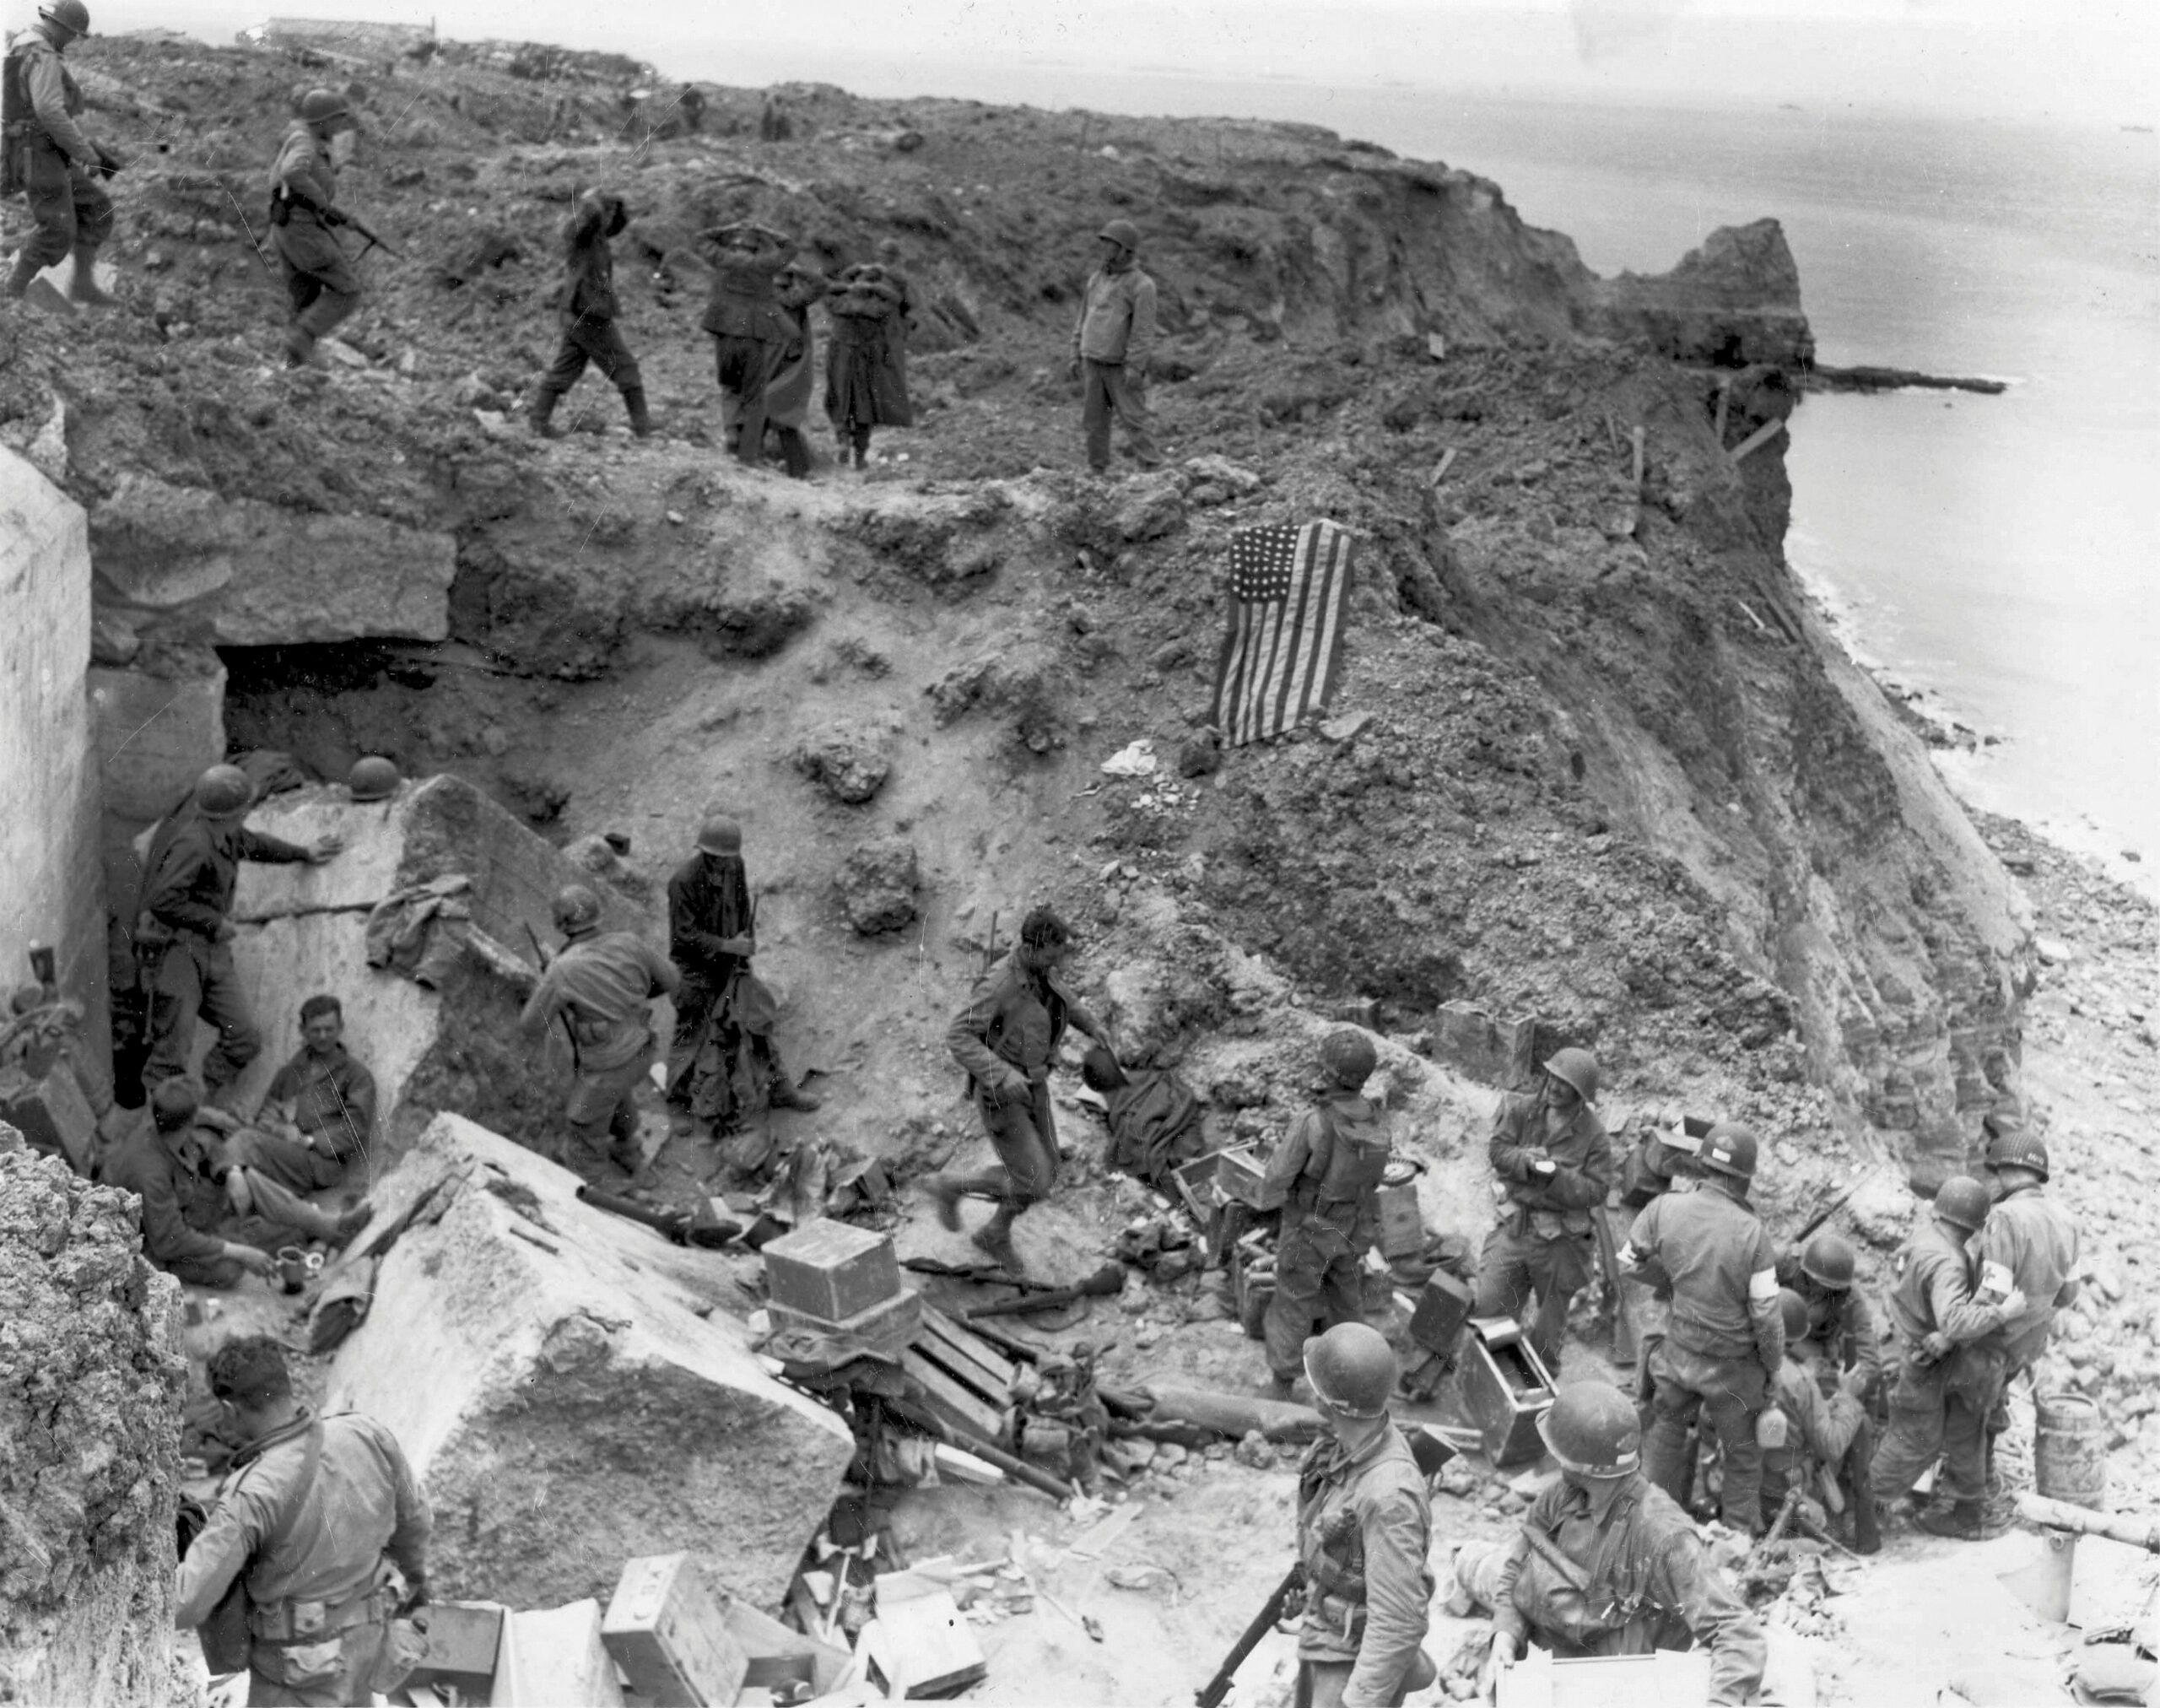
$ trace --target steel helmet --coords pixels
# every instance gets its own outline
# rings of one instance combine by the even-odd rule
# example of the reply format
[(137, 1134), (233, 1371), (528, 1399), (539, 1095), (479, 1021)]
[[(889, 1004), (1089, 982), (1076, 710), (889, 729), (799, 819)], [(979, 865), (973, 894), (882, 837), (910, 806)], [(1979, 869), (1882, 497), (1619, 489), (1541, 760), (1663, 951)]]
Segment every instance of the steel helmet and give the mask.
[(697, 846), (703, 852), (721, 855), (739, 854), (742, 845), (742, 832), (738, 821), (726, 816), (716, 815), (705, 819), (697, 839)]
[(41, 19), (57, 24), (82, 37), (90, 34), (90, 17), (83, 0), (53, 0), (53, 4), (39, 8), (38, 16)]
[(1785, 1337), (1789, 1344), (1805, 1338), (1810, 1329), (1810, 1312), (1807, 1302), (1801, 1294), (1790, 1287), (1779, 1290), (1779, 1302), (1784, 1326)]
[(1399, 1374), (1396, 1354), (1385, 1337), (1364, 1322), (1342, 1323), (1304, 1343), (1304, 1370), (1315, 1396), (1328, 1409), (1344, 1417), (1369, 1419), (1382, 1416)]
[(395, 792), (402, 779), (394, 762), (382, 756), (369, 755), (356, 760), (348, 775), (348, 786), (352, 798), (356, 802), (371, 802), (386, 798)]
[(602, 907), (597, 895), (585, 885), (572, 884), (558, 889), (553, 901), (553, 917), (557, 928), (566, 932), (587, 929), (597, 924), (601, 917)]
[(2004, 1126), (1990, 1141), (1984, 1157), (1987, 1168), (2017, 1167), (2035, 1173), (2044, 1181), (2049, 1178), (2049, 1159), (2044, 1143), (2018, 1127)]
[(1353, 1089), (1363, 1085), (1374, 1072), (1377, 1058), (1374, 1045), (1363, 1031), (1350, 1028), (1341, 1028), (1329, 1033), (1320, 1046), (1321, 1062), (1340, 1087)]
[(200, 1109), (201, 1097), (192, 1083), (185, 1078), (175, 1076), (159, 1082), (151, 1089), (149, 1100), (154, 1122), (170, 1131), (192, 1119)]
[(1131, 221), (1120, 218), (1109, 220), (1098, 234), (1100, 239), (1115, 243), (1126, 249), (1137, 251), (1140, 242), (1139, 232)]
[(1817, 1234), (1805, 1248), (1801, 1259), (1801, 1273), (1821, 1286), (1837, 1290), (1847, 1290), (1852, 1286), (1856, 1269), (1856, 1255), (1850, 1243), (1834, 1232), (1826, 1231)]
[(1751, 1180), (1757, 1165), (1758, 1142), (1752, 1130), (1739, 1123), (1721, 1122), (1714, 1125), (1704, 1140), (1699, 1159), (1702, 1167), (1741, 1180)]
[(230, 819), (244, 813), (253, 799), (253, 787), (246, 776), (238, 766), (222, 764), (211, 766), (202, 773), (195, 786), (193, 798), (199, 810), (208, 818)]
[(1936, 1193), (1933, 1207), (1935, 1217), (1971, 1233), (1979, 1231), (1987, 1219), (1992, 1206), (1987, 1187), (1968, 1176), (1952, 1176), (1944, 1181)]
[(1539, 1419), (1538, 1430), (1547, 1448), (1563, 1470), (1590, 1477), (1621, 1477), (1637, 1471), (1640, 1467), (1641, 1425), (1634, 1406), (1615, 1387), (1605, 1382), (1587, 1381), (1560, 1386), (1553, 1402)]
[(300, 104), (300, 116), (306, 123), (316, 124), (351, 116), (349, 105), (344, 97), (325, 87), (308, 90)]
[(1574, 1089), (1586, 1105), (1595, 1105), (1598, 1095), (1600, 1071), (1596, 1057), (1590, 1051), (1576, 1046), (1561, 1049), (1542, 1065), (1542, 1070)]

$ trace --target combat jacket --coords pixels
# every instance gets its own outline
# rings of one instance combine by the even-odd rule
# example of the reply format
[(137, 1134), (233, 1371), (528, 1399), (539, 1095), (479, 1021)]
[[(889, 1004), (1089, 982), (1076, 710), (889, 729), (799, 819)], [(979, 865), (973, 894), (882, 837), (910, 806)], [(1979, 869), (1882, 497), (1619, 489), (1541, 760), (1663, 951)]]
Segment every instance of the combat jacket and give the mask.
[(8, 127), (0, 146), (11, 146), (19, 139), (46, 147), (69, 159), (87, 171), (96, 171), (101, 165), (100, 157), (74, 121), (85, 105), (79, 87), (66, 68), (60, 51), (34, 29), (25, 32), (8, 51), (5, 62), (4, 116)]
[(1770, 1401), (1790, 1419), (1796, 1439), (1783, 1450), (1766, 1450), (1766, 1462), (1778, 1451), (1790, 1455), (1796, 1447), (1816, 1465), (1835, 1467), (1843, 1462), (1866, 1419), (1860, 1402), (1839, 1385), (1826, 1392), (1812, 1368), (1799, 1358), (1789, 1354), (1770, 1386)]
[(1977, 1303), (1973, 1292), (1974, 1266), (1964, 1244), (1954, 1240), (1936, 1220), (1930, 1219), (1920, 1228), (1896, 1261), (1897, 1282), (1889, 1296), (1890, 1316), (1909, 1358), (1930, 1333), (1936, 1333), (1955, 1346), (1969, 1343), (2001, 1329), (2006, 1318), (2000, 1305)]
[(1137, 374), (1143, 373), (1156, 338), (1157, 289), (1152, 278), (1136, 266), (1120, 272), (1097, 270), (1088, 280), (1074, 335), (1074, 353), (1087, 360), (1125, 365)]
[(216, 1176), (219, 1156), (213, 1142), (197, 1131), (189, 1132), (176, 1152), (158, 1132), (145, 1110), (117, 1147), (102, 1162), (99, 1175), (104, 1184), (138, 1196), (144, 1255), (157, 1267), (170, 1270), (177, 1263), (215, 1264), (225, 1257), (225, 1241), (213, 1231), (221, 1224), (229, 1204)]
[(1323, 1265), (1338, 1257), (1360, 1255), (1377, 1237), (1377, 1197), (1391, 1145), (1386, 1118), (1372, 1102), (1356, 1094), (1337, 1094), (1300, 1115), (1270, 1161), (1265, 1181), (1267, 1188), (1284, 1193), (1283, 1253), (1291, 1258), (1293, 1237), (1301, 1232)]
[[(244, 1569), (251, 1630), (261, 1635), (305, 1603), (332, 1611), (366, 1597), (381, 1583), (385, 1558), (395, 1563), (410, 1583), (424, 1579), (431, 1515), (398, 1443), (380, 1423), (358, 1413), (337, 1413), (318, 1421), (304, 1408), (295, 1420), (244, 1450), (204, 1527), (180, 1566), (174, 1623), (183, 1630), (199, 1625)], [(265, 1552), (263, 1545), (295, 1498), (300, 1503), (280, 1545)], [(319, 1455), (313, 1478), (302, 1489), (309, 1432), (320, 1431)]]
[(521, 1014), (520, 1027), (530, 1035), (545, 1030), (559, 1013), (565, 1017), (576, 1045), (578, 1070), (589, 1075), (622, 1067), (634, 1060), (651, 1037), (648, 1003), (656, 994), (673, 995), (682, 982), (678, 970), (634, 932), (617, 931), (586, 935), (570, 943), (550, 963)]
[(1808, 1304), (1809, 1327), (1806, 1339), (1822, 1349), (1825, 1370), (1862, 1370), (1872, 1381), (1882, 1376), (1883, 1365), (1881, 1333), (1871, 1305), (1858, 1285), (1842, 1291), (1821, 1288), (1804, 1273), (1798, 1255), (1789, 1252), (1778, 1260), (1777, 1274), (1780, 1288), (1791, 1288)]
[[(1563, 1657), (1638, 1654), (1700, 1646), (1710, 1652), (1712, 1703), (1742, 1704), (1751, 1701), (1760, 1684), (1768, 1651), (1760, 1625), (1717, 1570), (1695, 1529), (1676, 1502), (1639, 1473), (1580, 1488), (1563, 1479), (1536, 1498), (1508, 1548), (1494, 1595), (1495, 1631), (1514, 1637), (1519, 1648), (1533, 1632)], [(1552, 1553), (1570, 1563), (1565, 1570), (1552, 1563)]]
[(1298, 1649), (1303, 1658), (1354, 1664), (1342, 1699), (1345, 1708), (1380, 1708), (1396, 1700), (1426, 1634), (1434, 1583), (1429, 1567), (1430, 1507), (1424, 1479), (1399, 1430), (1388, 1422), (1354, 1455), (1328, 1434), (1309, 1447), (1301, 1467), (1298, 1501), (1299, 1549), (1306, 1578), (1306, 1602)]
[(229, 913), (241, 860), (275, 863), (304, 862), (313, 857), (308, 849), (249, 829), (238, 819), (218, 823), (203, 816), (191, 800), (176, 808), (158, 826), (149, 849), (138, 900), (138, 912), (147, 912), (164, 931), (186, 932), (213, 940)]
[(740, 858), (728, 858), (718, 862), (701, 852), (694, 854), (677, 868), (668, 881), (669, 956), (685, 976), (718, 989), (748, 959), (722, 949), (720, 943), (732, 938), (755, 937), (745, 867)]
[(715, 262), (709, 302), (700, 322), (702, 328), (716, 337), (747, 338), (792, 349), (802, 342), (795, 322), (784, 311), (779, 300), (776, 273), (787, 259), (786, 249), (769, 244), (752, 256), (734, 251), (722, 251)]
[[(1563, 1232), (1585, 1235), (1592, 1230), (1590, 1211), (1606, 1203), (1613, 1179), (1610, 1141), (1597, 1116), (1587, 1105), (1580, 1106), (1557, 1134), (1548, 1133), (1542, 1100), (1536, 1094), (1504, 1095), (1497, 1108), (1488, 1143), (1488, 1159), (1497, 1177), (1504, 1183), (1509, 1203), (1526, 1213), (1522, 1219), (1545, 1238)], [(1549, 1176), (1536, 1172), (1533, 1165), (1541, 1152), (1556, 1165)]]
[(1778, 1301), (1774, 1248), (1753, 1208), (1709, 1178), (1694, 1192), (1660, 1197), (1641, 1212), (1629, 1233), (1628, 1246), (1641, 1279), (1671, 1289), (1669, 1338), (1679, 1347), (1714, 1359), (1758, 1356), (1767, 1376), (1774, 1376), (1784, 1359), (1784, 1333)]
[(294, 1105), (294, 1126), (320, 1141), (319, 1149), (345, 1161), (364, 1150), (375, 1132), (376, 1090), (371, 1073), (339, 1044), (327, 1058), (318, 1058), (304, 1047), (278, 1071), (266, 1094), (265, 1101)]
[(272, 171), (272, 193), (287, 201), (289, 220), (322, 224), (321, 214), (334, 206), (337, 190), (337, 172), (330, 144), (318, 138), (304, 122), (296, 121), (289, 126)]
[(2014, 1371), (2035, 1360), (2045, 1349), (2055, 1311), (2075, 1300), (2077, 1285), (2073, 1278), (2079, 1255), (2079, 1233), (2067, 1210), (2035, 1186), (2022, 1186), (1995, 1203), (1981, 1232), (1978, 1253), (1983, 1289), (1990, 1283), (1989, 1265), (2000, 1265), (2028, 1299), (2023, 1315), (2001, 1330), (1998, 1342), (2008, 1370)]
[(994, 1095), (1002, 1089), (1007, 1070), (1018, 1071), (1034, 1084), (1045, 1084), (1069, 1022), (1092, 1037), (1099, 1034), (1096, 1022), (1046, 975), (1037, 976), (1023, 967), (1015, 949), (977, 983), (969, 1004), (955, 1017), (947, 1034), (947, 1047), (955, 1060), (968, 1072), (973, 1086)]
[(559, 311), (591, 323), (612, 322), (620, 311), (613, 281), (613, 257), (607, 229), (613, 217), (613, 204), (581, 209), (565, 222), (566, 278), (557, 302)]

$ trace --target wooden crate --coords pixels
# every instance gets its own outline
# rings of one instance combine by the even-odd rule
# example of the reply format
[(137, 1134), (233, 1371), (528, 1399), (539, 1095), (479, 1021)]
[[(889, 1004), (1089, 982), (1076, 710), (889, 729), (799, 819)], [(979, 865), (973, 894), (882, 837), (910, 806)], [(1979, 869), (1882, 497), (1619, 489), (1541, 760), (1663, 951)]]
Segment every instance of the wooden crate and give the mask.
[(901, 1292), (902, 1285), (895, 1247), (892, 1237), (822, 1217), (764, 1246), (762, 1251), (771, 1303), (827, 1323), (837, 1323), (881, 1305)]
[(1500, 1673), (1496, 1708), (1698, 1708), (1709, 1701), (1711, 1661), (1706, 1651), (1658, 1651), (1650, 1654), (1559, 1660), (1533, 1646), (1517, 1664)]
[(962, 1440), (975, 1439), (1010, 1447), (1012, 1434), (1012, 1389), (1018, 1365), (988, 1342), (933, 1308), (925, 1307), (920, 1332), (901, 1356), (902, 1371), (909, 1380), (910, 1396), (928, 1414), (951, 1427)]
[(660, 1708), (732, 1708), (742, 1687), (749, 1661), (743, 1647), (705, 1586), (694, 1559), (687, 1553), (635, 1558), (626, 1563), (602, 1624), (601, 1641), (637, 1694)]
[(435, 1602), (428, 1605), (428, 1654), (407, 1681), (413, 1684), (454, 1686), (462, 1703), (484, 1705), (490, 1701), (502, 1642), (505, 1608), (499, 1604)]
[(921, 1295), (911, 1290), (905, 1290), (850, 1318), (831, 1322), (774, 1300), (767, 1305), (768, 1320), (774, 1331), (802, 1330), (856, 1340), (890, 1356), (898, 1356), (920, 1332), (924, 1308)]
[(938, 1590), (890, 1603), (881, 1598), (878, 1617), (862, 1631), (857, 1646), (870, 1682), (895, 1700), (949, 1697), (987, 1677), (987, 1663), (974, 1629), (948, 1592)]
[(1448, 1271), (1435, 1271), (1421, 1289), (1412, 1310), (1408, 1332), (1414, 1342), (1430, 1351), (1444, 1354), (1452, 1350), (1474, 1306), (1475, 1291)]
[(1466, 1409), (1477, 1425), (1489, 1460), (1497, 1467), (1523, 1463), (1539, 1457), (1545, 1451), (1536, 1425), (1554, 1397), (1552, 1379), (1518, 1324), (1508, 1318), (1472, 1318), (1460, 1370), (1460, 1386)]
[(1376, 1196), (1380, 1227), (1378, 1245), (1383, 1256), (1391, 1261), (1416, 1257), (1423, 1248), (1426, 1236), (1414, 1177), (1411, 1181), (1380, 1188)]
[(1287, 1187), (1271, 1191), (1264, 1182), (1267, 1166), (1250, 1147), (1224, 1150), (1218, 1154), (1214, 1180), (1217, 1191), (1226, 1198), (1240, 1202), (1256, 1210), (1267, 1211), (1280, 1208), (1287, 1196)]

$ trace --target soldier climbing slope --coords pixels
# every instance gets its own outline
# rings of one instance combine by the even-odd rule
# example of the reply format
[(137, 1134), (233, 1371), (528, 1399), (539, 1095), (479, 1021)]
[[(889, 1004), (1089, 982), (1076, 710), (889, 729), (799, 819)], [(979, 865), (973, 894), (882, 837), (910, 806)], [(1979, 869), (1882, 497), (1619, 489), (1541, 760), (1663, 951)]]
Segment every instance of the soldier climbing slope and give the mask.
[(285, 340), (288, 366), (306, 366), (317, 341), (344, 321), (358, 305), (363, 291), (356, 272), (333, 232), (346, 217), (335, 207), (338, 175), (331, 146), (335, 137), (359, 128), (346, 98), (325, 89), (315, 89), (305, 95), (272, 168), (270, 221), (284, 276), (292, 316)]
[(88, 138), (76, 121), (84, 105), (81, 90), (62, 58), (69, 44), (89, 34), (90, 19), (83, 0), (55, 0), (38, 11), (38, 24), (12, 44), (0, 73), (0, 195), (25, 194), (35, 229), (19, 250), (3, 289), (7, 299), (19, 301), (39, 272), (73, 255), (74, 266), (68, 295), (76, 303), (108, 306), (116, 300), (97, 285), (93, 272), (97, 251), (111, 235), (113, 205), (97, 178), (111, 176), (126, 164), (121, 154)]

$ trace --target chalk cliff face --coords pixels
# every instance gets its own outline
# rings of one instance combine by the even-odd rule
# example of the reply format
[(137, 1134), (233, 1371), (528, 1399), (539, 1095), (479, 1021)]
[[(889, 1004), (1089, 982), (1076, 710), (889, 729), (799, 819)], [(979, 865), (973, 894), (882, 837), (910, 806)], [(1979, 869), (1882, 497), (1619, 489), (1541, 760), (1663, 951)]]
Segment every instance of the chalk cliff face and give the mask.
[[(404, 251), (367, 262), (375, 303), (325, 374), (273, 377), (274, 315), (226, 202), (273, 145), (290, 65), (271, 54), (101, 42), (119, 142), (161, 124), (182, 143), (120, 181), (132, 319), (78, 323), (66, 358), (19, 335), (0, 376), (0, 436), (28, 444), (64, 401), (64, 475), (109, 553), (105, 664), (156, 671), (221, 648), (230, 732), (333, 770), (365, 748), (468, 773), (518, 807), (580, 830), (643, 811), (678, 840), (722, 778), (766, 812), (812, 998), (926, 1047), (933, 1019), (879, 1013), (877, 983), (813, 965), (839, 922), (820, 903), (854, 841), (904, 830), (917, 838), (925, 933), (975, 942), (991, 906), (1056, 894), (1122, 952), (1164, 954), (1140, 907), (1076, 886), (1075, 842), (1281, 969), (1310, 1000), (1369, 999), (1405, 1032), (1448, 997), (1475, 997), (1599, 1046), (1623, 1086), (1792, 1126), (1872, 1129), (1910, 1153), (1958, 1154), (2015, 1062), (2024, 936), (2005, 881), (1910, 738), (1807, 608), (1781, 556), (1790, 496), (1778, 431), (1813, 352), (1791, 257), (1774, 220), (1714, 234), (1666, 276), (1597, 279), (1564, 237), (1525, 226), (1490, 181), (1304, 127), (1132, 120), (783, 90), (791, 139), (757, 142), (758, 92), (710, 89), (704, 132), (620, 136), (619, 67), (488, 46), (369, 68), (359, 99), (371, 125), (346, 192)], [(746, 216), (791, 230), (821, 268), (882, 257), (910, 278), (919, 428), (873, 480), (796, 487), (735, 472), (719, 450), (694, 231)], [(1218, 757), (1201, 741), (1229, 532), (1326, 514), (1359, 531), (1361, 561), (1337, 736)], [(1075, 476), (1075, 402), (1058, 384), (1096, 228), (1112, 214), (1136, 220), (1163, 304), (1152, 393), (1173, 467), (1096, 485)], [(669, 433), (633, 445), (597, 375), (564, 406), (568, 445), (536, 445), (509, 418), (554, 338), (552, 228), (577, 185), (621, 182), (635, 215), (618, 250), (625, 327)], [(727, 744), (693, 773), (618, 688), (678, 642), (742, 688)], [(791, 753), (835, 715), (880, 718), (903, 758), (874, 802), (803, 805), (747, 756)], [(1142, 734), (1190, 774), (1174, 786), (1099, 777), (1099, 759)], [(278, 551), (323, 551), (343, 603), (299, 600), (266, 567)], [(1160, 1048), (1226, 1019), (1220, 992), (1168, 1007)], [(360, 632), (421, 642), (321, 646)]]

